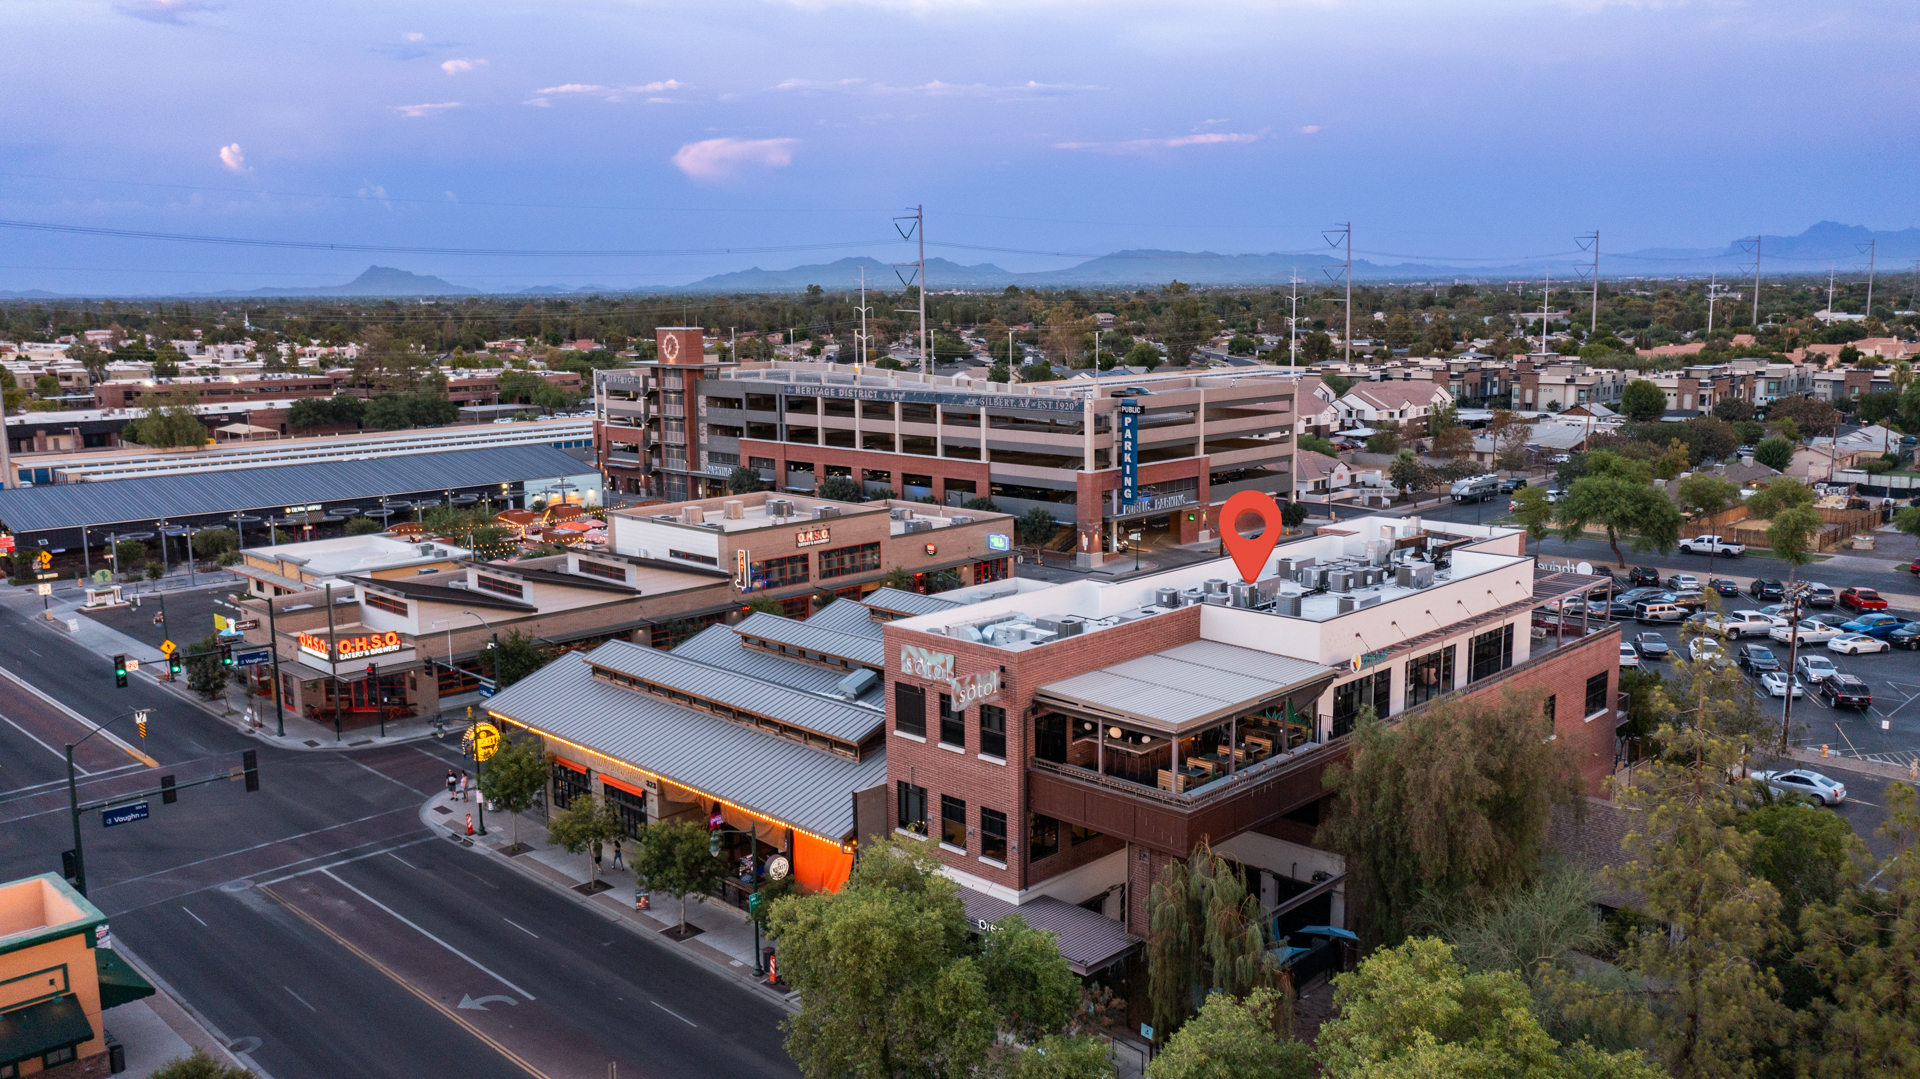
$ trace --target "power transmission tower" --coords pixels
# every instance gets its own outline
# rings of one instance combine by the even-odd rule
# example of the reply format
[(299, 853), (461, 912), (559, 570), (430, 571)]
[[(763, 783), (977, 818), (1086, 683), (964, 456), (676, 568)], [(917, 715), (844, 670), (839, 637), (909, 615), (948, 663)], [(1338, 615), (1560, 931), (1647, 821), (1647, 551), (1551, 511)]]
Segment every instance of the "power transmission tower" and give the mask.
[(855, 363), (865, 363), (869, 352), (870, 339), (867, 330), (867, 320), (870, 310), (866, 300), (865, 265), (860, 265), (860, 305), (857, 309), (859, 316), (859, 329), (856, 335)]
[[(1346, 313), (1343, 352), (1343, 363), (1351, 364), (1352, 257), (1351, 238), (1351, 221), (1336, 228), (1322, 231), (1330, 247), (1339, 247), (1344, 242), (1344, 276)], [(1333, 280), (1332, 274), (1327, 274), (1329, 280)]]
[(1723, 294), (1717, 284), (1717, 273), (1710, 275), (1710, 284), (1707, 296), (1709, 304), (1709, 314), (1706, 333), (1710, 337), (1713, 328), (1715, 308), (1715, 303)]
[(1590, 329), (1590, 337), (1597, 331), (1598, 290), (1599, 274), (1599, 232), (1596, 228), (1592, 233), (1575, 238), (1582, 250), (1586, 250), (1590, 242), (1593, 256), (1591, 271), (1592, 282)]
[[(1297, 343), (1297, 306), (1299, 278), (1296, 266), (1290, 273), (1291, 285), (1289, 331), (1289, 370), (1294, 369), (1296, 365)], [(1920, 282), (1920, 261), (1916, 261), (1916, 282)], [(1916, 288), (1920, 289), (1919, 283)]]
[(1551, 276), (1549, 267), (1545, 272), (1545, 282), (1543, 286), (1543, 305), (1541, 311), (1541, 335), (1540, 352), (1544, 360), (1547, 350), (1548, 318), (1551, 287), (1550, 282)]
[[(896, 229), (904, 239), (918, 240), (918, 261), (914, 265), (916, 269), (914, 282), (910, 282), (904, 277), (900, 277), (904, 286), (917, 283), (918, 297), (920, 367), (923, 375), (931, 375), (929, 347), (926, 316), (926, 290), (924, 236), (924, 205), (915, 205), (913, 214), (894, 217)], [(910, 219), (914, 224), (910, 229), (901, 229), (897, 222)]]
[(1872, 319), (1872, 298), (1874, 285), (1875, 261), (1877, 250), (1877, 237), (1866, 242), (1861, 248), (1869, 256), (1867, 297), (1864, 311), (1866, 319)]
[[(1763, 235), (1757, 234), (1752, 243), (1751, 251), (1754, 257), (1754, 261), (1751, 268), (1753, 280), (1752, 324), (1756, 335), (1759, 329), (1758, 309), (1759, 301), (1761, 257), (1762, 251)], [(1746, 248), (1746, 241), (1740, 241), (1741, 247)]]

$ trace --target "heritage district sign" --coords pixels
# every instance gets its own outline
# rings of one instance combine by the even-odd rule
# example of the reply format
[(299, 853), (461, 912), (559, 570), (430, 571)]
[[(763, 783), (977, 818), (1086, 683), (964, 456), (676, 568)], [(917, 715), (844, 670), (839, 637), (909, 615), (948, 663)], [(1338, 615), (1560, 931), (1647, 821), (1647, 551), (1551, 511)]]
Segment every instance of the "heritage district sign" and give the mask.
[(955, 656), (909, 645), (902, 645), (899, 672), (930, 680), (944, 680), (948, 684), (954, 710), (962, 710), (974, 703), (997, 696), (1002, 688), (1001, 673), (998, 669), (955, 677)]
[(374, 633), (338, 638), (330, 651), (328, 639), (305, 632), (298, 634), (299, 649), (329, 662), (361, 658), (400, 651), (403, 647), (400, 635), (396, 632)]

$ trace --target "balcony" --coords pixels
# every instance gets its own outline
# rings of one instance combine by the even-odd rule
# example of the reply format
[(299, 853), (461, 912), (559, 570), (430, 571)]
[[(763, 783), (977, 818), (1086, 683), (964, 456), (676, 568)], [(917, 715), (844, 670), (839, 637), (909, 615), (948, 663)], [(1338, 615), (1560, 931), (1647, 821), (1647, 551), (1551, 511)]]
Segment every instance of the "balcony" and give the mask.
[(1070, 731), (1064, 760), (1036, 759), (1035, 766), (1131, 792), (1168, 792), (1172, 804), (1187, 805), (1195, 798), (1229, 791), (1234, 785), (1262, 775), (1273, 766), (1323, 747), (1320, 732), (1327, 726), (1314, 716), (1294, 712), (1285, 703), (1234, 717), (1214, 726), (1175, 737), (1109, 719), (1049, 712), (1035, 720), (1035, 746), (1058, 748), (1063, 728)]

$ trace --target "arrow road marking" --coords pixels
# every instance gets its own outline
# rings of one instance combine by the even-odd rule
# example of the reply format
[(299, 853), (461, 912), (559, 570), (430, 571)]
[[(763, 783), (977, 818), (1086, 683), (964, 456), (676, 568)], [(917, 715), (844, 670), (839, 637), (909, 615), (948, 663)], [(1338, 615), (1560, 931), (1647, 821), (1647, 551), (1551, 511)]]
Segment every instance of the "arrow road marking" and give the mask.
[(476, 998), (463, 994), (463, 1000), (456, 1006), (460, 1009), (477, 1010), (490, 1010), (485, 1006), (489, 1002), (497, 1002), (517, 1006), (518, 1001), (505, 995), (488, 995)]

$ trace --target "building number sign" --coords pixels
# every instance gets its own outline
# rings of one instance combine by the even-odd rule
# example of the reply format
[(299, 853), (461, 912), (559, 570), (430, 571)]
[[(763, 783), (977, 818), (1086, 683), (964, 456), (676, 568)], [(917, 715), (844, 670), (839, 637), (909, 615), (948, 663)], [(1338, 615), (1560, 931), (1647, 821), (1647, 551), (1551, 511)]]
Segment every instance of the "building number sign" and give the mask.
[(354, 659), (400, 651), (403, 646), (400, 635), (396, 632), (375, 633), (338, 638), (330, 654), (328, 639), (309, 633), (298, 633), (298, 643), (302, 651), (330, 661)]

